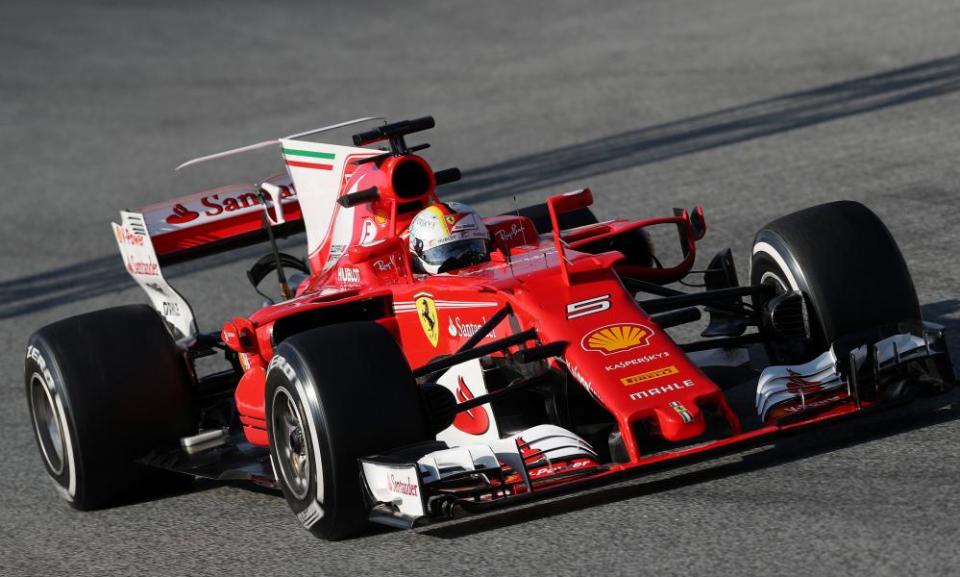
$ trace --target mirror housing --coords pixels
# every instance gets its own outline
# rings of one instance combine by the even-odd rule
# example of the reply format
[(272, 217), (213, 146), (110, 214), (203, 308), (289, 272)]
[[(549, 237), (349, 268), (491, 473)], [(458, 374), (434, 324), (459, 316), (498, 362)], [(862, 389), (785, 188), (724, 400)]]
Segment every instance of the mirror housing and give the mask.
[[(261, 199), (264, 205), (264, 209), (271, 224), (276, 226), (285, 222), (281, 200), (283, 189), (284, 188), (266, 181), (259, 184), (258, 188), (261, 194)], [(275, 217), (271, 216), (269, 208), (267, 205), (265, 196), (268, 197), (273, 208)]]
[(556, 214), (568, 213), (578, 209), (587, 207), (593, 204), (593, 198), (592, 191), (588, 188), (584, 188), (579, 190), (569, 192), (562, 194), (549, 197), (547, 203), (552, 207)]

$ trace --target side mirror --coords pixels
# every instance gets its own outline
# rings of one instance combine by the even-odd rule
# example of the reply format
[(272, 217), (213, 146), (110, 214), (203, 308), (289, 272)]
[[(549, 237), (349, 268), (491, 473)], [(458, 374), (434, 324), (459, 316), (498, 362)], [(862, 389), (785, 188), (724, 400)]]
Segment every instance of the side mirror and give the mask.
[(584, 188), (579, 190), (549, 197), (547, 201), (547, 206), (551, 219), (553, 241), (560, 263), (563, 278), (566, 285), (570, 286), (570, 273), (565, 255), (564, 243), (561, 238), (561, 231), (559, 226), (558, 215), (590, 206), (593, 202), (593, 196), (590, 188)]
[(358, 245), (350, 246), (347, 250), (347, 260), (352, 264), (357, 264), (379, 258), (400, 250), (405, 250), (405, 241), (399, 237), (393, 237), (386, 239), (378, 240), (366, 245)]
[(549, 197), (547, 201), (548, 205), (552, 206), (556, 214), (567, 213), (578, 209), (587, 207), (593, 204), (593, 198), (592, 191), (588, 188), (584, 188), (579, 190)]
[(691, 229), (695, 240), (700, 240), (705, 236), (707, 229), (704, 216), (703, 208), (698, 206), (694, 208), (690, 216)]

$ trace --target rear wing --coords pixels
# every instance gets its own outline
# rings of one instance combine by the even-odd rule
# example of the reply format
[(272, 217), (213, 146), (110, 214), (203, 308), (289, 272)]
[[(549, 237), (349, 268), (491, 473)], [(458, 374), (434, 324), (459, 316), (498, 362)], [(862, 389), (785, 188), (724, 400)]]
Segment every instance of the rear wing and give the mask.
[[(234, 184), (126, 211), (121, 211), (121, 222), (112, 226), (127, 271), (145, 291), (154, 307), (161, 314), (178, 345), (184, 348), (191, 345), (198, 336), (197, 324), (190, 305), (163, 277), (160, 267), (265, 241), (268, 237), (263, 215), (266, 209), (273, 236), (280, 238), (305, 231), (304, 212), (310, 212), (313, 226), (323, 235), (329, 234), (331, 217), (349, 155), (340, 152), (371, 154), (375, 151), (300, 141), (296, 139), (380, 118), (365, 117), (194, 159), (179, 165), (177, 169), (272, 146), (279, 148), (288, 170), (263, 181), (274, 186), (261, 186), (272, 197), (265, 208), (257, 183)], [(305, 155), (326, 159), (322, 164), (294, 159), (290, 156)], [(298, 192), (305, 196), (307, 210), (302, 209)], [(323, 237), (316, 234), (307, 244), (317, 244)], [(313, 175), (329, 173), (335, 178), (323, 178)]]
[[(160, 265), (164, 265), (190, 260), (210, 254), (222, 252), (267, 240), (267, 236), (263, 226), (263, 206), (255, 184), (236, 184), (142, 207), (131, 211), (142, 215), (144, 224), (153, 244)], [(304, 223), (295, 189), (286, 175), (279, 175), (266, 180), (280, 189), (281, 212), (278, 218), (274, 207), (270, 208), (271, 218), (275, 223), (273, 229), (276, 236), (283, 237), (304, 231)]]
[[(144, 290), (155, 308), (164, 318), (172, 336), (181, 347), (190, 346), (199, 332), (189, 303), (164, 279), (161, 266), (185, 261), (267, 240), (263, 216), (264, 207), (255, 185), (232, 185), (128, 211), (121, 211), (121, 223), (111, 225), (127, 271)], [(303, 221), (295, 191), (286, 175), (267, 180), (276, 187), (276, 200), (269, 203), (268, 213), (270, 225), (276, 237), (304, 231)], [(281, 207), (278, 215), (277, 204)]]
[[(379, 117), (364, 117), (193, 159), (179, 165), (176, 170), (273, 146), (280, 152), (286, 166), (286, 172), (265, 180), (280, 189), (280, 199), (273, 199), (282, 206), (281, 215), (272, 214), (274, 235), (281, 237), (305, 231), (304, 212), (308, 213), (313, 234), (308, 234), (308, 251), (315, 250), (328, 232), (329, 222), (342, 180), (348, 153), (369, 155), (378, 151), (306, 142), (302, 138), (357, 124), (383, 119)], [(186, 260), (267, 240), (262, 224), (260, 195), (254, 183), (227, 186), (140, 208), (135, 211), (141, 213), (161, 264)]]

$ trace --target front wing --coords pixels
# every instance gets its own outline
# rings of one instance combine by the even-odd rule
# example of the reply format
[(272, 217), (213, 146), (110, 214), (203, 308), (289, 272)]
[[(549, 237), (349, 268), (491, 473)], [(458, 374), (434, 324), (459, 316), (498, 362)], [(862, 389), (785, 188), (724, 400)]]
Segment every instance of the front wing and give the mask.
[(743, 450), (752, 445), (768, 442), (772, 437), (812, 425), (887, 407), (913, 399), (920, 392), (943, 392), (956, 380), (942, 328), (928, 323), (909, 331), (855, 347), (838, 341), (830, 350), (811, 362), (795, 366), (771, 366), (764, 370), (757, 384), (756, 407), (763, 425), (740, 434), (658, 453), (625, 463), (601, 463), (593, 447), (574, 433), (553, 425), (538, 425), (517, 434), (485, 444), (449, 447), (443, 442), (425, 443), (361, 459), (361, 471), (371, 508), (371, 521), (391, 526), (409, 528), (432, 525), (538, 499), (684, 463), (703, 456)]

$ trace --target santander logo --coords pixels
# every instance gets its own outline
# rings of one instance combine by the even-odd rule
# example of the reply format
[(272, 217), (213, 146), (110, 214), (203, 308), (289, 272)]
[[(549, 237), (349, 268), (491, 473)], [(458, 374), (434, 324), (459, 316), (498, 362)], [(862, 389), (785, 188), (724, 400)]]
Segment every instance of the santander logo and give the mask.
[[(468, 434), (475, 435), (481, 435), (487, 432), (489, 428), (489, 418), (487, 412), (484, 407), (481, 406), (459, 412), (454, 419), (453, 426), (462, 431)], [(459, 403), (474, 399), (474, 396), (466, 384), (462, 376), (458, 376), (458, 386), (456, 392), (456, 397)]]
[(414, 483), (408, 478), (406, 481), (397, 479), (392, 473), (389, 477), (388, 484), (389, 490), (394, 493), (403, 495), (414, 496), (414, 497), (418, 495), (418, 485)]
[(788, 369), (789, 380), (786, 386), (787, 391), (794, 394), (809, 395), (823, 391), (823, 386), (821, 382), (817, 381), (810, 381), (802, 378), (802, 375)]
[[(201, 197), (198, 202), (192, 200), (185, 203), (177, 203), (171, 208), (172, 212), (163, 219), (167, 224), (175, 226), (183, 225), (199, 219), (206, 221), (213, 220), (251, 211), (258, 209), (261, 205), (261, 200), (254, 191), (232, 190), (215, 192)], [(281, 188), (280, 198), (282, 203), (291, 202), (296, 196), (295, 191), (285, 186)]]
[(173, 208), (173, 213), (164, 220), (169, 224), (176, 225), (187, 223), (194, 220), (199, 217), (199, 213), (189, 209), (182, 204), (177, 203)]

